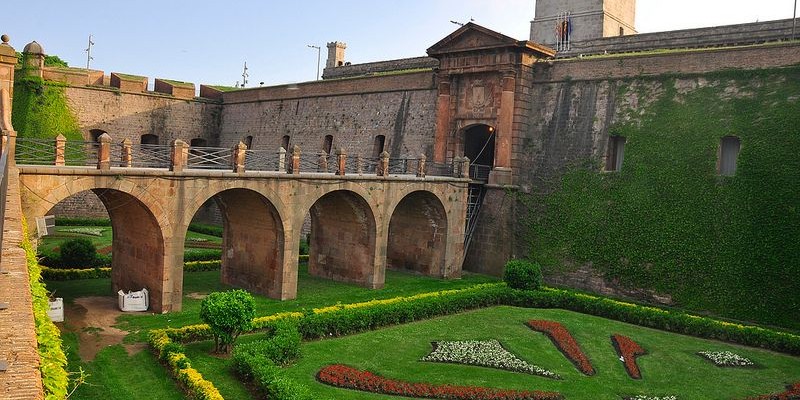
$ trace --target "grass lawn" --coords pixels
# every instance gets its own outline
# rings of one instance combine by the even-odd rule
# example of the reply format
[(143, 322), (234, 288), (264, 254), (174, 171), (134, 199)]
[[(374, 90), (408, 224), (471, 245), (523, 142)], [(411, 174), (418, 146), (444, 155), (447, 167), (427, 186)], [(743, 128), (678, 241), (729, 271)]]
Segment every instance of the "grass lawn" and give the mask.
[[(256, 301), (256, 313), (260, 316), (287, 311), (296, 311), (335, 304), (339, 302), (347, 303), (394, 297), (441, 290), (462, 288), (488, 282), (496, 282), (497, 278), (478, 274), (464, 273), (462, 278), (457, 280), (444, 280), (395, 271), (386, 271), (385, 288), (378, 290), (372, 290), (351, 284), (340, 283), (308, 275), (305, 263), (300, 263), (298, 296), (296, 300), (281, 301), (254, 294)], [(200, 300), (195, 295), (234, 289), (221, 283), (219, 271), (184, 273), (184, 286), (183, 311), (166, 314), (130, 313), (119, 318), (117, 327), (131, 332), (127, 341), (145, 341), (148, 330), (202, 323), (199, 317)], [(111, 292), (111, 279), (93, 279), (91, 280), (53, 281), (46, 282), (48, 290), (54, 291), (68, 303), (79, 297), (96, 296), (109, 296)]]
[[(183, 399), (184, 397), (149, 350), (142, 351), (132, 356), (128, 355), (122, 345), (112, 346), (100, 351), (93, 362), (80, 362), (77, 353), (78, 343), (73, 333), (64, 333), (63, 338), (69, 353), (69, 370), (74, 371), (80, 366), (89, 373), (88, 383), (79, 388), (70, 399), (107, 399), (145, 397), (149, 399)], [(300, 264), (298, 299), (283, 302), (256, 295), (257, 315), (267, 315), (285, 311), (319, 307), (342, 302), (354, 302), (441, 290), (467, 287), (481, 283), (497, 281), (494, 277), (465, 273), (461, 280), (442, 280), (394, 271), (387, 271), (385, 289), (371, 290), (350, 284), (339, 283), (309, 276), (305, 264)], [(119, 317), (117, 327), (132, 332), (126, 339), (126, 343), (145, 342), (147, 331), (152, 329), (182, 326), (201, 322), (198, 316), (200, 300), (187, 297), (191, 293), (205, 294), (232, 288), (221, 284), (219, 271), (188, 273), (184, 275), (184, 311), (170, 314), (152, 314), (136, 313)], [(69, 303), (80, 297), (97, 296), (109, 296), (111, 292), (111, 279), (92, 279), (88, 280), (56, 281), (45, 282), (48, 289)], [(232, 383), (242, 392), (244, 387), (237, 382)], [(201, 360), (192, 363), (202, 367)]]
[[(486, 386), (509, 389), (558, 391), (568, 399), (619, 399), (623, 396), (642, 394), (653, 396), (675, 395), (680, 399), (741, 399), (752, 396), (783, 391), (786, 384), (800, 381), (800, 359), (768, 351), (674, 334), (563, 310), (526, 309), (502, 306), (393, 327), (347, 337), (303, 343), (301, 360), (286, 370), (290, 376), (310, 386), (319, 399), (386, 399), (398, 397), (371, 394), (330, 387), (316, 382), (314, 376), (323, 366), (340, 363), (378, 373), (386, 377), (416, 382)], [(506, 348), (527, 361), (557, 373), (564, 379), (559, 381), (540, 377), (479, 367), (421, 362), (417, 360), (430, 352), (432, 340), (481, 340), (498, 338)], [(545, 335), (532, 330), (523, 323), (531, 319), (546, 319), (560, 322), (568, 328), (594, 365), (597, 374), (591, 377), (583, 375), (556, 349)], [(187, 354), (201, 373), (216, 384), (226, 398), (246, 398), (247, 392), (228, 369), (229, 360), (223, 360), (207, 355), (212, 344), (205, 342), (188, 345)], [(629, 378), (611, 344), (610, 336), (613, 332), (629, 336), (647, 350), (648, 354), (637, 359), (644, 378), (639, 381)], [(759, 368), (718, 368), (694, 353), (703, 350), (721, 351), (728, 350), (749, 358), (758, 364)], [(252, 335), (239, 339), (243, 341), (253, 340), (260, 335)]]
[[(57, 226), (55, 234), (42, 237), (39, 242), (38, 248), (40, 252), (44, 250), (48, 252), (53, 252), (53, 249), (60, 246), (63, 241), (75, 238), (86, 238), (92, 241), (96, 248), (100, 250), (107, 248), (112, 245), (112, 228), (108, 226)], [(187, 231), (185, 246), (188, 248), (205, 244), (216, 244), (221, 245), (222, 238), (190, 231)], [(101, 233), (99, 236), (88, 234), (69, 232), (67, 231), (75, 229), (82, 230), (95, 230)]]

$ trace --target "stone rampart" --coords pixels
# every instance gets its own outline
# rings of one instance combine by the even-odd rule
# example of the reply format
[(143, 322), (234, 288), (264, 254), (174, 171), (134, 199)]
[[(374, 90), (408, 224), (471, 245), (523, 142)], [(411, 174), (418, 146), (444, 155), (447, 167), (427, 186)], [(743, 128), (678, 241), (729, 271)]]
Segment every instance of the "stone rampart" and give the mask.
[(658, 49), (678, 49), (746, 45), (785, 40), (791, 38), (792, 23), (791, 19), (703, 28), (690, 29), (609, 37), (571, 43), (571, 50), (557, 53), (557, 57), (574, 57), (582, 54), (586, 55), (611, 53), (637, 52)]
[(322, 79), (335, 79), (351, 77), (364, 76), (408, 70), (431, 69), (438, 67), (438, 60), (430, 57), (416, 57), (400, 59), (356, 64), (324, 68)]

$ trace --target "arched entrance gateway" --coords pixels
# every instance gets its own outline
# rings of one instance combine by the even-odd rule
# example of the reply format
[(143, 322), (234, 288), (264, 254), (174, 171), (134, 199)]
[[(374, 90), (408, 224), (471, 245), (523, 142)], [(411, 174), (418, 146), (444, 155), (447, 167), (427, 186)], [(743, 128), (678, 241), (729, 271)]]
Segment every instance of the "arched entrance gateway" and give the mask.
[(470, 126), (463, 130), (464, 156), (468, 157), (470, 161), (470, 177), (474, 180), (486, 182), (494, 165), (495, 141), (495, 128), (485, 124), (479, 124)]

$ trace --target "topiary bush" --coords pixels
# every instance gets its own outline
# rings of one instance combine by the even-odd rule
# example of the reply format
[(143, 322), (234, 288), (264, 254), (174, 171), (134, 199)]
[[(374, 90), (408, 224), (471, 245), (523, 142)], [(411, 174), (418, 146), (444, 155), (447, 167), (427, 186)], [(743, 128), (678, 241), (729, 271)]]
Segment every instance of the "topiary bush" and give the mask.
[(526, 290), (537, 290), (542, 286), (543, 282), (542, 274), (540, 264), (526, 260), (511, 260), (505, 265), (504, 280), (508, 286), (515, 289)]
[(210, 328), (214, 337), (215, 345), (215, 352), (226, 354), (230, 351), (232, 345), (240, 334), (251, 329), (252, 321), (255, 316), (255, 300), (250, 293), (240, 289), (224, 292), (214, 292), (210, 294), (201, 302), (200, 311), (200, 317)]
[(62, 267), (68, 268), (91, 267), (96, 259), (97, 253), (95, 245), (88, 239), (84, 238), (75, 238), (64, 241), (60, 245), (60, 263)]

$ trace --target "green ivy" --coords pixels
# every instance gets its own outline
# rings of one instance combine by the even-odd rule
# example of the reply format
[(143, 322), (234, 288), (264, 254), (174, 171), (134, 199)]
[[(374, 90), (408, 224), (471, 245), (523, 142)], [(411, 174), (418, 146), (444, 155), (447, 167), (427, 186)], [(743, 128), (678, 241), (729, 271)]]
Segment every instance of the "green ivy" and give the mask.
[(20, 138), (32, 138), (47, 139), (54, 138), (59, 134), (64, 135), (68, 141), (84, 141), (83, 137), (76, 119), (68, 106), (65, 94), (65, 86), (54, 82), (45, 82), (41, 78), (24, 76), (24, 71), (18, 71), (19, 78), (15, 79), (13, 104), (12, 123)]
[[(756, 71), (727, 71), (699, 76), (641, 78), (617, 82), (616, 116), (635, 116), (611, 127), (610, 134), (627, 137), (624, 162), (621, 172), (598, 173), (599, 160), (590, 160), (569, 170), (549, 193), (533, 194), (523, 202), (536, 205), (525, 223), (532, 257), (552, 273), (570, 263), (590, 263), (609, 279), (629, 287), (645, 288), (672, 295), (679, 306), (725, 316), (800, 329), (800, 260), (800, 90), (800, 66), (784, 69)], [(717, 176), (717, 152), (721, 137), (735, 135), (742, 141), (735, 177)], [(625, 97), (638, 96), (640, 109), (625, 108)], [(697, 85), (687, 90), (677, 90), (676, 80)], [(644, 99), (656, 99), (642, 106)]]

